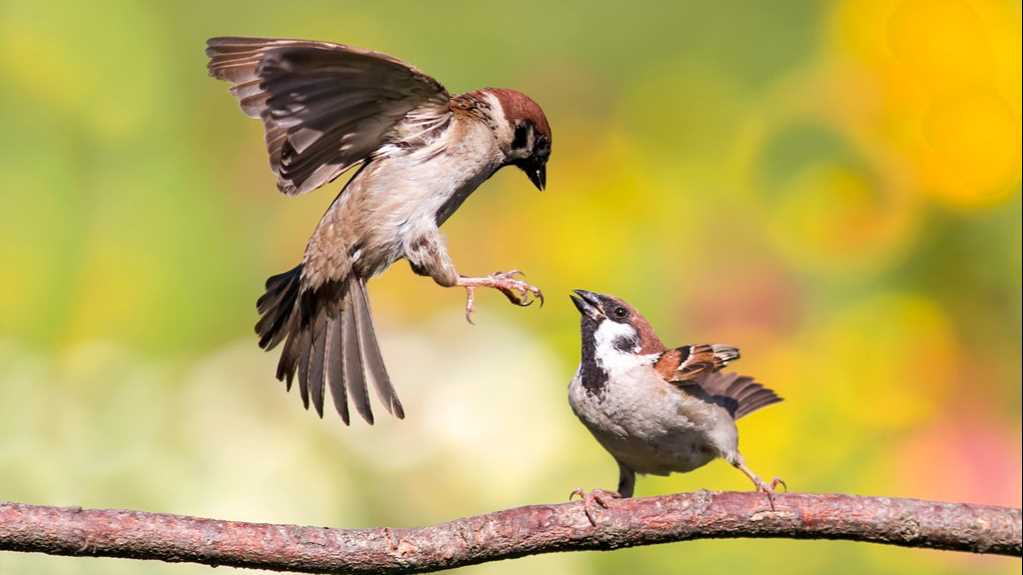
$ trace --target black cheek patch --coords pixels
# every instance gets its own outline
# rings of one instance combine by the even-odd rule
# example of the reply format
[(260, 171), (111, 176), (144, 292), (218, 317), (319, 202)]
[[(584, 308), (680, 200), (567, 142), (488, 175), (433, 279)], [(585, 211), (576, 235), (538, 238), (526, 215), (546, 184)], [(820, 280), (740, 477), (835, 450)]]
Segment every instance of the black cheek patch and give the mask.
[(520, 149), (525, 147), (527, 143), (528, 131), (528, 126), (526, 123), (522, 123), (515, 128), (514, 137), (513, 141), (511, 145), (513, 149)]
[(624, 336), (618, 336), (613, 343), (613, 347), (620, 352), (633, 352), (638, 345), (636, 338)]

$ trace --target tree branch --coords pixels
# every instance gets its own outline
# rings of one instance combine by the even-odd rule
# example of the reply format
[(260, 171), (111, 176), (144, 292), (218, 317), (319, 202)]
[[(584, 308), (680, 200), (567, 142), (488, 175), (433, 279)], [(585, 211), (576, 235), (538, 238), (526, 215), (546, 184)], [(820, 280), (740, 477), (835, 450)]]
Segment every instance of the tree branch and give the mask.
[(775, 511), (771, 511), (763, 493), (703, 492), (620, 500), (596, 512), (597, 526), (590, 525), (580, 502), (520, 507), (422, 528), (339, 529), (247, 523), (144, 512), (51, 507), (0, 502), (0, 550), (48, 553), (53, 555), (118, 557), (315, 573), (407, 573), (432, 571), (555, 551), (600, 550), (696, 539), (737, 537), (853, 540), (905, 546), (1021, 556), (1021, 509), (891, 498), (808, 494), (778, 494)]

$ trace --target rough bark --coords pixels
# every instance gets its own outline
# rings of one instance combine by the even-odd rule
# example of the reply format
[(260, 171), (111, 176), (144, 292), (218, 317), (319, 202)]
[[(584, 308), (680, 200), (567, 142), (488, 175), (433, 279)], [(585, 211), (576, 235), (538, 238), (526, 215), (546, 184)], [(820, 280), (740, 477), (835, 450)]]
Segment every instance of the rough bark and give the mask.
[(613, 501), (608, 509), (595, 509), (596, 526), (590, 524), (580, 502), (519, 507), (422, 528), (341, 529), (249, 523), (120, 510), (94, 510), (0, 503), (0, 549), (74, 556), (101, 556), (318, 573), (404, 573), (425, 572), (555, 551), (600, 550), (706, 538), (766, 538), (833, 539), (1016, 556), (1021, 556), (1021, 509), (907, 499), (790, 493), (777, 495), (774, 512), (761, 493), (701, 492)]

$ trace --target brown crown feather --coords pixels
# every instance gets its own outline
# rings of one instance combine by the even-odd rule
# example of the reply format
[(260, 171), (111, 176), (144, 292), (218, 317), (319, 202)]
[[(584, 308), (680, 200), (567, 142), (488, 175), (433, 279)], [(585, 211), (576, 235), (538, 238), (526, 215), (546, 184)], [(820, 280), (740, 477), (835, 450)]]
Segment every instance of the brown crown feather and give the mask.
[(516, 90), (500, 88), (486, 88), (480, 91), (495, 95), (500, 103), (504, 112), (507, 121), (513, 125), (518, 119), (531, 122), (538, 135), (542, 135), (551, 141), (551, 130), (547, 119), (542, 109), (536, 102), (526, 95)]

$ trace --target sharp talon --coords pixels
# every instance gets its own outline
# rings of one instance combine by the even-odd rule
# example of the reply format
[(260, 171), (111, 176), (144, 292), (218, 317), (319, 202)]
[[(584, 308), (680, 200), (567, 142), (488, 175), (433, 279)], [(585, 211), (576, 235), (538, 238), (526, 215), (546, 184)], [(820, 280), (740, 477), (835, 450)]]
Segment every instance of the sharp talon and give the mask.
[(577, 488), (570, 493), (569, 501), (578, 495), (582, 501), (585, 514), (591, 525), (595, 527), (597, 523), (593, 507), (594, 503), (607, 510), (608, 504), (604, 497), (614, 498), (619, 496), (615, 493), (609, 492), (599, 489), (597, 489), (587, 492), (580, 488)]
[(764, 493), (767, 497), (769, 502), (770, 508), (772, 512), (776, 510), (775, 503), (775, 494), (771, 487), (761, 482), (757, 484), (757, 491)]
[(591, 526), (596, 527), (597, 523), (592, 507), (592, 497), (584, 493), (583, 500), (584, 512)]
[(474, 324), (471, 318), (474, 302), (474, 290), (478, 287), (486, 287), (495, 289), (502, 293), (510, 303), (522, 307), (526, 307), (539, 299), (541, 308), (544, 303), (544, 296), (540, 289), (516, 278), (516, 276), (526, 275), (518, 269), (505, 272), (496, 272), (486, 277), (480, 278), (466, 277), (462, 276), (457, 284), (467, 290), (467, 299), (466, 308), (467, 320), (470, 324)]
[(524, 299), (516, 293), (510, 289), (504, 288), (499, 288), (499, 290), (509, 301), (515, 305), (522, 306), (528, 305), (528, 303), (524, 303)]
[(781, 479), (776, 477), (771, 480), (770, 487), (772, 491), (776, 491), (779, 485), (784, 488), (784, 492), (788, 492), (788, 488), (786, 483)]

